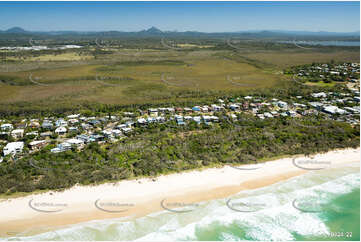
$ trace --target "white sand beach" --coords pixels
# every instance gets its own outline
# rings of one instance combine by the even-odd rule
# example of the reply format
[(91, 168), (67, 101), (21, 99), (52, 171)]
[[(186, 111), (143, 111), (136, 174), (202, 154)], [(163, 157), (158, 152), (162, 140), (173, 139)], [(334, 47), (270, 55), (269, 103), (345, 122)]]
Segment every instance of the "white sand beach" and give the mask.
[(13, 233), (48, 228), (83, 222), (91, 220), (113, 218), (125, 216), (141, 216), (154, 212), (163, 210), (165, 205), (177, 207), (181, 205), (220, 198), (224, 198), (245, 189), (253, 189), (272, 184), (317, 169), (328, 169), (360, 161), (360, 148), (350, 149), (337, 150), (322, 154), (318, 154), (311, 157), (298, 156), (271, 161), (258, 165), (248, 165), (237, 168), (226, 165), (222, 168), (212, 168), (199, 171), (191, 171), (175, 174), (160, 176), (153, 180), (149, 178), (130, 180), (93, 186), (76, 186), (62, 192), (48, 192), (40, 194), (32, 194), (24, 197), (8, 199), (0, 199), (0, 237), (6, 237)]

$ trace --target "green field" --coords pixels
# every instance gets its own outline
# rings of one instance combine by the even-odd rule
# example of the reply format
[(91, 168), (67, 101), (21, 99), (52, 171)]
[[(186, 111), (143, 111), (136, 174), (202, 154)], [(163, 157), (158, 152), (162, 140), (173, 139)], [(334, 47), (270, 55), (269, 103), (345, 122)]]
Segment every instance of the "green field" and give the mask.
[(282, 74), (282, 70), (290, 66), (315, 62), (350, 62), (359, 60), (359, 53), (353, 49), (349, 50), (306, 50), (287, 48), (279, 50), (254, 49), (250, 48), (232, 50), (226, 49), (217, 50), (208, 48), (187, 50), (159, 49), (106, 49), (102, 54), (95, 54), (92, 58), (89, 53), (82, 54), (76, 53), (56, 54), (52, 56), (48, 53), (34, 57), (27, 55), (27, 58), (12, 57), (2, 61), (0, 71), (0, 106), (3, 111), (9, 104), (19, 108), (30, 109), (34, 107), (48, 109), (81, 105), (85, 103), (112, 104), (120, 105), (166, 103), (177, 101), (195, 101), (214, 95), (224, 95), (241, 91), (272, 87), (286, 81), (291, 82), (291, 77)]

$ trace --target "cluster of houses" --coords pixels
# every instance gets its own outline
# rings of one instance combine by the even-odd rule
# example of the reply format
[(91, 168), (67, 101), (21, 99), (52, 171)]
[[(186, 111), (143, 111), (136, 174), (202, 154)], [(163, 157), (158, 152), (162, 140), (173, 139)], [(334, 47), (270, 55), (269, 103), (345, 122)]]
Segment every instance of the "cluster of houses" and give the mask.
[(292, 74), (296, 74), (301, 77), (304, 76), (312, 79), (324, 81), (331, 79), (342, 81), (357, 82), (359, 77), (360, 71), (360, 63), (345, 63), (341, 64), (316, 64), (299, 67), (296, 67)]
[(44, 46), (40, 46), (39, 44), (39, 46), (21, 47), (0, 47), (0, 50), (18, 51), (27, 51), (31, 50), (32, 51), (49, 50), (59, 50), (72, 49), (76, 49), (83, 48), (82, 46), (76, 45), (67, 45), (52, 47)]
[[(140, 127), (144, 128), (153, 123), (160, 124), (170, 122), (179, 126), (188, 125), (192, 122), (196, 124), (212, 125), (223, 120), (232, 121), (237, 121), (238, 114), (245, 113), (253, 115), (261, 119), (280, 117), (287, 117), (296, 118), (311, 115), (322, 115), (329, 119), (349, 123), (353, 125), (359, 125), (360, 103), (359, 80), (357, 88), (350, 88), (348, 92), (342, 93), (323, 92), (313, 93), (307, 97), (298, 96), (283, 100), (267, 98), (256, 96), (249, 96), (234, 98), (227, 100), (218, 99), (214, 104), (190, 107), (165, 107), (151, 108), (147, 110), (138, 110), (134, 112), (120, 112), (115, 115), (109, 115), (101, 117), (86, 117), (79, 114), (74, 114), (61, 118), (50, 117), (41, 119), (24, 119), (20, 121), (0, 120), (0, 150), (4, 156), (20, 156), (25, 153), (32, 153), (50, 145), (50, 152), (57, 153), (71, 150), (80, 150), (90, 143), (113, 143), (125, 138), (133, 132), (135, 128)], [(4, 159), (0, 155), (0, 162)]]

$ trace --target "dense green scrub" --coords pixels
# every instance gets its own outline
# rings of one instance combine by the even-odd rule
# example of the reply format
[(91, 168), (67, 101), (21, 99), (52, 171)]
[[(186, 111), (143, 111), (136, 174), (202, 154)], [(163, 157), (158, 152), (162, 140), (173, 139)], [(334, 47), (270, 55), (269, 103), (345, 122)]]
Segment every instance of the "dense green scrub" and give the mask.
[(308, 119), (300, 119), (298, 123), (289, 118), (278, 118), (262, 120), (257, 119), (252, 116), (242, 115), (237, 122), (232, 123), (225, 120), (211, 126), (198, 126), (195, 122), (181, 128), (174, 123), (161, 124), (144, 127), (137, 127), (133, 135), (118, 143), (103, 145), (94, 144), (88, 145), (82, 152), (70, 151), (53, 155), (46, 149), (22, 158), (16, 161), (8, 162), (4, 161), (0, 166), (0, 194), (10, 194), (16, 192), (29, 192), (37, 190), (68, 188), (76, 184), (94, 184), (107, 181), (114, 181), (141, 176), (153, 176), (166, 173), (175, 172), (212, 165), (253, 163), (260, 160), (282, 155), (307, 154), (318, 152), (325, 152), (332, 149), (359, 146), (359, 126), (353, 127), (348, 124), (332, 121)]

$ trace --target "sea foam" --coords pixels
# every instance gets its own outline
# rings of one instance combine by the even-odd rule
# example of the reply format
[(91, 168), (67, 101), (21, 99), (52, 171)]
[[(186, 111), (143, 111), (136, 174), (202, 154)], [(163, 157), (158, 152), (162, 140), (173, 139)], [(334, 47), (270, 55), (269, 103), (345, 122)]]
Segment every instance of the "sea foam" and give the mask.
[[(201, 203), (198, 208), (188, 213), (174, 213), (166, 211), (154, 213), (137, 219), (127, 218), (92, 221), (32, 236), (17, 236), (6, 239), (11, 240), (126, 240), (149, 241), (190, 240), (295, 240), (295, 234), (306, 236), (311, 235), (326, 235), (329, 231), (322, 216), (322, 210), (318, 213), (302, 212), (293, 206), (293, 201), (308, 201), (309, 197), (316, 198), (325, 204), (343, 194), (349, 193), (360, 186), (359, 164), (353, 164), (342, 168), (314, 171), (291, 179), (258, 189), (243, 191), (226, 199), (220, 199)], [(229, 208), (226, 203), (231, 198), (233, 203), (248, 204), (266, 204), (260, 210), (249, 212), (238, 212)]]

